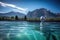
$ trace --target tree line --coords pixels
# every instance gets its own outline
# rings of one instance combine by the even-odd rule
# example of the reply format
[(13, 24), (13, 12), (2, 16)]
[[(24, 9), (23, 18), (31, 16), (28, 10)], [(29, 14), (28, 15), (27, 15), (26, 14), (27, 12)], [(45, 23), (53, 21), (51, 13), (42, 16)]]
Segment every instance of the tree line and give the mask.
[(26, 20), (26, 16), (22, 17), (18, 17), (17, 15), (15, 16), (0, 16), (0, 20)]
[[(25, 16), (21, 18), (22, 17), (18, 17), (17, 15), (15, 16), (9, 16), (11, 17), (5, 16), (0, 16), (0, 20), (14, 20), (25, 21), (38, 21), (39, 23), (40, 19), (41, 18), (29, 18)], [(45, 21), (52, 22), (50, 21), (54, 22), (53, 21), (59, 22), (60, 21), (60, 17), (55, 17), (57, 18), (46, 18)]]

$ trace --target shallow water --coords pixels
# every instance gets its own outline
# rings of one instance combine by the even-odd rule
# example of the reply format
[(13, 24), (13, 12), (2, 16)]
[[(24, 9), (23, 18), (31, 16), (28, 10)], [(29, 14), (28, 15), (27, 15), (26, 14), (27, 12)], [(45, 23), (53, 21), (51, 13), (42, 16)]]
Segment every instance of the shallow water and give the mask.
[[(33, 22), (19, 21), (0, 21), (0, 40), (50, 40), (48, 39), (53, 40), (60, 40), (60, 22)], [(52, 35), (53, 35), (53, 36), (52, 37)]]

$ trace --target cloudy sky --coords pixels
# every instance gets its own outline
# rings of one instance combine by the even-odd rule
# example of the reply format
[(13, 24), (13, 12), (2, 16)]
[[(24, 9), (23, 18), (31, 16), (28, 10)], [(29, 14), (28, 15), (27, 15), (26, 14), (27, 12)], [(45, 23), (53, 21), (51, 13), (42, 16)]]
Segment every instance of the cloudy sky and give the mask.
[(12, 11), (16, 11), (21, 12), (25, 14), (29, 11), (33, 11), (33, 10), (41, 8), (45, 8), (53, 12), (59, 13), (60, 11), (60, 1), (58, 0), (0, 0), (0, 13), (8, 12)]

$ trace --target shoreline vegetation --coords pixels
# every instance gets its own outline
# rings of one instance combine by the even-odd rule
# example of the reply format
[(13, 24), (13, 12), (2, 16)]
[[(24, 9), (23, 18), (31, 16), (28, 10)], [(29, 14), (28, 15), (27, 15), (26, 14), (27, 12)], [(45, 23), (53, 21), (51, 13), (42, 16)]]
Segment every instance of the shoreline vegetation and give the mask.
[[(14, 16), (10, 17), (7, 17), (3, 16), (5, 17), (0, 16), (0, 21), (25, 21), (36, 22), (40, 22), (40, 18), (27, 18), (26, 16), (23, 18), (17, 17), (19, 16), (12, 17)], [(55, 18), (45, 18), (45, 20), (43, 21), (50, 22), (60, 22), (60, 16), (59, 18), (57, 17)]]

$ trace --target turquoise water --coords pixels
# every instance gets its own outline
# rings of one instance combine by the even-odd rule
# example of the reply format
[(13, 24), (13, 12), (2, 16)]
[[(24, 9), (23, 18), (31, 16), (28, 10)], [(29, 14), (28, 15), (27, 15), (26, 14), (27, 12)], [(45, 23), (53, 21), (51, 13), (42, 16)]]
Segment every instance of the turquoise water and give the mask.
[(0, 40), (60, 40), (60, 22), (33, 22), (19, 21), (0, 21)]

